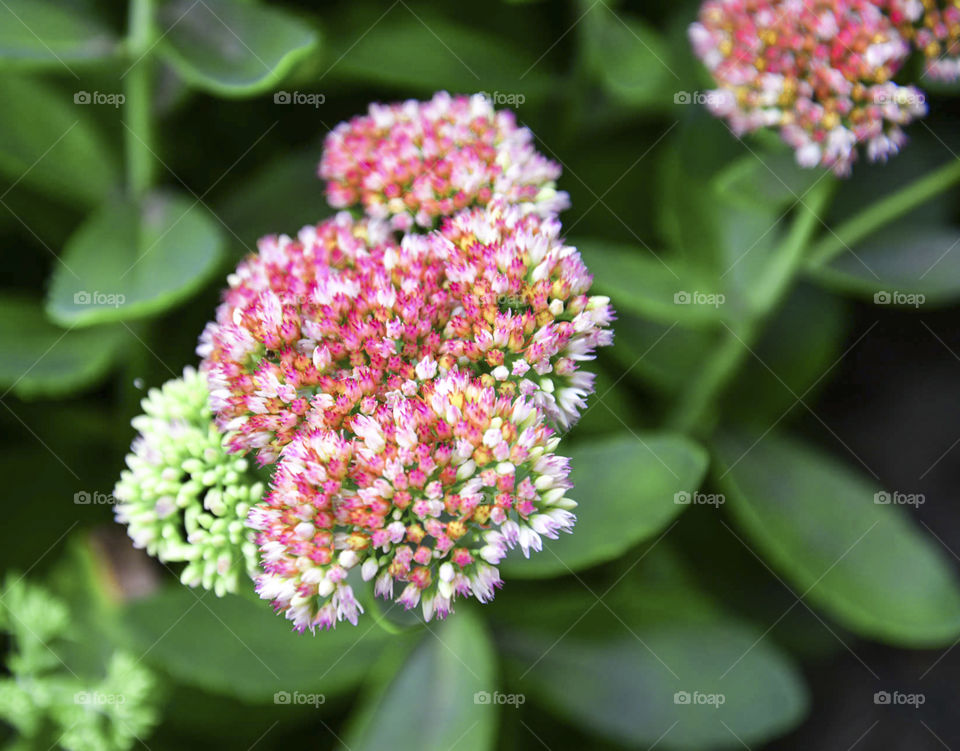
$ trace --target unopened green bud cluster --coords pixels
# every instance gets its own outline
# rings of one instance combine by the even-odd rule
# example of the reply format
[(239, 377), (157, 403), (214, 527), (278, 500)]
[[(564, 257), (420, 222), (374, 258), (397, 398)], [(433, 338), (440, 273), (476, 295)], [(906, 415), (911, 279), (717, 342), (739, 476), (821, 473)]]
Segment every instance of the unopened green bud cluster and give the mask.
[(253, 479), (246, 459), (228, 453), (223, 446), (223, 437), (212, 421), (205, 381), (193, 368), (186, 368), (182, 377), (167, 382), (159, 389), (152, 389), (141, 403), (144, 413), (131, 421), (138, 433), (115, 491), (117, 520), (126, 525), (134, 544), (166, 563), (187, 563), (180, 577), (184, 584), (212, 590), (219, 596), (238, 591), (242, 577), (252, 578), (257, 568), (257, 548), (245, 523), (250, 506), (260, 501), (264, 487)]

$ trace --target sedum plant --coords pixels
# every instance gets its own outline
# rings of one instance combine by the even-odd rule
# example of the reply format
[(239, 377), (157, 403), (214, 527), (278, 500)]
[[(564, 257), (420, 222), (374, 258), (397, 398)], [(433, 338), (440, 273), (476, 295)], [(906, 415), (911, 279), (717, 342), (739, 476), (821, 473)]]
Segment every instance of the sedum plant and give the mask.
[[(589, 295), (591, 278), (576, 249), (562, 241), (556, 211), (567, 203), (553, 186), (560, 167), (535, 152), (531, 134), (480, 96), (456, 98), (441, 92), (428, 102), (371, 107), (370, 113), (331, 131), (319, 172), (330, 178), (329, 195), (341, 206), (362, 202), (366, 216), (358, 220), (346, 212), (289, 236), (268, 236), (231, 276), (216, 316), (200, 336), (201, 376), (190, 370), (144, 400), (145, 414), (133, 421), (140, 434), (116, 491), (118, 521), (127, 524), (135, 544), (164, 561), (186, 561), (182, 581), (223, 592), (236, 591), (238, 567), (252, 573), (252, 539), (260, 549), (255, 591), (302, 631), (356, 622), (364, 609), (349, 578), (354, 569), (379, 597), (392, 598), (408, 610), (419, 606), (426, 621), (452, 612), (456, 598), (470, 596), (487, 603), (503, 583), (496, 567), (515, 546), (526, 556), (575, 526), (568, 459), (558, 453), (560, 434), (577, 420), (594, 380), (580, 365), (612, 341), (609, 298)], [(245, 475), (247, 453), (274, 469), (267, 497)]]
[[(0, 176), (0, 224), (22, 269), (0, 300), (0, 412), (25, 443), (7, 446), (9, 513), (2, 553), (25, 566), (73, 520), (93, 525), (115, 513), (133, 543), (176, 572), (184, 586), (161, 587), (125, 538), (106, 547), (139, 594), (118, 608), (124, 652), (80, 682), (51, 665), (22, 678), (20, 641), (41, 662), (52, 653), (12, 636), (4, 720), (28, 747), (119, 748), (146, 736), (157, 711), (135, 668), (149, 662), (175, 685), (149, 748), (325, 746), (412, 749), (528, 747), (756, 748), (796, 727), (812, 707), (867, 704), (888, 677), (861, 639), (891, 648), (947, 649), (960, 635), (960, 589), (940, 542), (911, 523), (921, 488), (881, 491), (897, 472), (851, 450), (840, 462), (788, 435), (802, 413), (855, 449), (816, 390), (858, 356), (865, 325), (843, 345), (850, 322), (908, 320), (914, 309), (960, 300), (955, 201), (960, 165), (947, 117), (958, 68), (958, 0), (710, 0), (691, 4), (578, 0), (524, 5), (494, 2), (463, 11), (440, 2), (315, 4), (300, 0), (130, 0), (127, 11), (100, 0), (2, 0), (0, 13)], [(118, 430), (136, 410), (134, 442), (118, 483), (98, 457), (127, 450)], [(885, 708), (877, 702), (846, 742), (875, 743)], [(99, 640), (44, 634), (52, 651), (104, 652)], [(115, 387), (43, 406), (19, 400), (70, 396), (116, 368)], [(931, 699), (907, 747), (921, 747), (942, 722)], [(134, 704), (77, 703), (60, 689), (140, 697)], [(79, 495), (90, 504), (37, 515), (38, 496), (54, 504)], [(845, 652), (869, 669), (830, 681)], [(174, 379), (142, 398), (136, 378), (161, 382), (164, 366)], [(914, 338), (943, 340), (944, 314)], [(857, 400), (870, 398), (883, 373), (857, 385)], [(43, 607), (51, 628), (65, 617), (52, 601)], [(888, 425), (883, 444), (907, 432)]]

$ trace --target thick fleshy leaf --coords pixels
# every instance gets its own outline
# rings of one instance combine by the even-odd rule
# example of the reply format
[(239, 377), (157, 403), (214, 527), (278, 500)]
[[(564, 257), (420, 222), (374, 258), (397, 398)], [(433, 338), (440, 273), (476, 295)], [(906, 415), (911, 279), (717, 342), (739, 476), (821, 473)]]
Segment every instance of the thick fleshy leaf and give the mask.
[(659, 532), (687, 506), (677, 502), (677, 494), (697, 490), (707, 465), (707, 455), (699, 446), (677, 434), (623, 434), (591, 442), (570, 450), (574, 488), (570, 495), (578, 502), (576, 525), (572, 534), (563, 533), (558, 540), (544, 540), (544, 549), (526, 560), (515, 550), (499, 566), (506, 578), (537, 578), (559, 576), (616, 558), (640, 542)]
[(72, 72), (72, 66), (108, 58), (116, 52), (118, 41), (114, 34), (95, 20), (59, 3), (42, 0), (5, 0), (0, 6), (0, 66), (49, 68), (55, 72), (59, 68), (66, 72)]
[(759, 633), (726, 620), (710, 624), (680, 622), (639, 629), (634, 636), (627, 632), (615, 639), (592, 643), (568, 637), (551, 647), (551, 640), (525, 644), (527, 656), (545, 655), (517, 685), (521, 691), (533, 694), (566, 720), (622, 743), (644, 748), (656, 743), (658, 748), (691, 750), (737, 746), (738, 737), (746, 744), (755, 744), (788, 731), (803, 717), (807, 704), (800, 676), (770, 641), (757, 641)]
[(264, 235), (278, 233), (293, 235), (305, 225), (317, 223), (333, 212), (325, 202), (323, 182), (317, 179), (316, 166), (321, 150), (319, 143), (315, 149), (297, 152), (271, 162), (237, 185), (215, 209), (232, 232), (226, 238), (236, 246), (237, 253), (243, 255), (255, 251), (257, 239)]
[(595, 292), (610, 296), (616, 309), (628, 311), (669, 324), (676, 322), (688, 326), (698, 326), (714, 324), (724, 316), (725, 297), (707, 289), (707, 285), (693, 277), (683, 260), (670, 256), (657, 256), (647, 248), (591, 239), (571, 241), (579, 249), (594, 279)]
[(47, 321), (40, 302), (6, 295), (0, 297), (0, 350), (4, 353), (0, 361), (0, 391), (9, 390), (21, 398), (54, 397), (70, 394), (92, 384), (109, 369), (123, 336), (123, 331), (113, 327), (99, 327), (95, 329), (70, 331), (58, 327)]
[(24, 76), (5, 75), (0, 78), (0, 99), (9, 112), (20, 112), (21, 116), (0, 117), (0, 173), (15, 183), (33, 187), (62, 199), (86, 205), (96, 205), (119, 181), (119, 172), (116, 160), (101, 134), (86, 115), (85, 105), (74, 103), (70, 95), (42, 81)]
[(697, 373), (702, 364), (703, 353), (713, 346), (718, 332), (700, 328), (689, 328), (677, 325), (656, 322), (618, 310), (614, 344), (610, 354), (622, 367), (623, 372), (629, 377), (643, 380), (665, 394), (679, 393)]
[[(562, 634), (569, 629), (574, 637), (606, 639), (625, 631), (624, 622), (630, 627), (682, 620), (686, 622), (714, 620), (721, 611), (717, 604), (698, 587), (697, 580), (677, 548), (671, 546), (671, 536), (653, 541), (644, 549), (640, 560), (625, 558), (608, 566), (610, 584), (599, 589), (574, 581), (547, 582), (534, 580), (507, 582), (487, 608), (498, 635), (501, 629), (545, 636)], [(592, 607), (600, 596), (609, 607)]]
[(899, 225), (864, 241), (848, 252), (842, 253), (828, 265), (813, 270), (814, 277), (831, 289), (865, 298), (883, 306), (917, 307), (952, 303), (960, 297), (960, 228), (946, 224), (924, 224)]
[(192, 0), (174, 0), (163, 5), (161, 20), (169, 30), (162, 43), (162, 54), (183, 77), (195, 86), (222, 96), (249, 96), (269, 90), (279, 84), (295, 64), (311, 53), (318, 43), (318, 35), (314, 30), (290, 14), (267, 6), (238, 0), (207, 0), (197, 3)]
[(591, 364), (595, 375), (595, 395), (591, 396), (589, 406), (581, 415), (569, 437), (570, 441), (593, 440), (589, 437), (607, 434), (620, 434), (623, 430), (623, 424), (639, 424), (642, 420), (642, 410), (629, 387), (629, 382), (616, 368), (609, 368), (604, 364)]
[(91, 216), (68, 241), (60, 266), (55, 270), (46, 305), (48, 314), (59, 323), (79, 326), (149, 316), (170, 307), (195, 291), (216, 268), (222, 249), (222, 236), (218, 225), (197, 202), (183, 197), (166, 194), (152, 194), (139, 206), (128, 200), (120, 200), (107, 204)]
[(640, 20), (609, 8), (605, 2), (591, 4), (583, 17), (586, 62), (593, 70), (608, 93), (620, 102), (636, 106), (666, 107), (671, 104), (680, 79), (672, 70), (669, 48), (656, 30)]
[(399, 4), (386, 10), (356, 7), (354, 14), (334, 27), (331, 33), (332, 60), (327, 71), (332, 77), (375, 82), (401, 90), (407, 95), (413, 90), (427, 96), (440, 88), (459, 93), (487, 92), (496, 108), (508, 107), (522, 113), (524, 104), (542, 96), (550, 85), (546, 63), (536, 64), (536, 57), (527, 50), (518, 49), (505, 39), (473, 26), (456, 23), (419, 8)]
[(738, 202), (769, 207), (782, 212), (804, 199), (807, 193), (820, 179), (829, 180), (829, 175), (822, 170), (801, 168), (796, 163), (793, 152), (779, 149), (773, 152), (766, 152), (762, 154), (749, 154), (739, 159), (720, 173), (716, 179), (716, 186), (719, 192)]
[(749, 354), (739, 375), (732, 383), (720, 406), (727, 415), (738, 415), (758, 420), (769, 418), (769, 422), (788, 416), (798, 417), (807, 411), (797, 402), (800, 396), (809, 404), (818, 388), (827, 385), (841, 356), (851, 319), (848, 302), (812, 285), (804, 284), (797, 287), (767, 325), (759, 341), (751, 347), (757, 355)]
[(760, 278), (767, 268), (767, 261), (778, 246), (788, 226), (784, 211), (774, 206), (740, 199), (736, 196), (720, 190), (714, 177), (699, 176), (686, 169), (678, 152), (672, 152), (665, 158), (663, 194), (662, 228), (672, 248), (686, 260), (689, 268), (720, 287), (717, 291), (724, 295), (724, 312), (728, 319), (744, 317), (764, 290)]
[(719, 456), (728, 470), (721, 470), (721, 483), (727, 494), (727, 506), (750, 541), (797, 592), (848, 628), (868, 638), (914, 647), (930, 647), (952, 642), (960, 633), (960, 589), (940, 545), (913, 526), (900, 506), (884, 503), (876, 488), (843, 465), (795, 441), (772, 434), (765, 437), (728, 433), (718, 441)]
[(612, 586), (594, 591), (574, 583), (551, 598), (541, 584), (505, 588), (492, 606), (502, 650), (508, 655), (509, 690), (521, 692), (532, 702), (545, 705), (565, 720), (629, 747), (687, 749), (739, 747), (734, 732), (751, 746), (786, 731), (801, 719), (808, 704), (799, 674), (770, 638), (723, 615), (718, 606), (697, 586), (687, 567), (664, 540), (651, 547), (640, 562), (624, 563), (622, 572), (611, 572)]
[(145, 599), (130, 603), (124, 615), (126, 632), (146, 661), (162, 668), (177, 681), (252, 702), (270, 702), (277, 692), (338, 694), (352, 689), (363, 679), (372, 664), (383, 657), (386, 650), (409, 646), (408, 637), (387, 635), (370, 621), (355, 627), (345, 624), (329, 632), (298, 634), (292, 630), (290, 622), (273, 613), (268, 603), (237, 596), (218, 598), (177, 585)]
[(432, 626), (405, 663), (382, 685), (376, 685), (349, 724), (349, 730), (342, 745), (351, 751), (377, 751), (387, 748), (402, 751), (457, 748), (466, 751), (485, 751), (493, 748), (499, 705), (494, 701), (496, 656), (482, 622), (469, 608), (462, 609), (437, 626)]

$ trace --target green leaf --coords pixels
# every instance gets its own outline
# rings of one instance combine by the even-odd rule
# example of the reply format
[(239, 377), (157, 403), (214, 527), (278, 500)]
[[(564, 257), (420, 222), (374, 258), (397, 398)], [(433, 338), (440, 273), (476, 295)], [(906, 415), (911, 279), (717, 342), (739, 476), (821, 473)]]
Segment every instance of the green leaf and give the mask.
[(106, 702), (94, 713), (85, 704), (76, 700), (78, 685), (68, 684), (63, 700), (52, 702), (51, 714), (62, 730), (58, 744), (67, 749), (102, 749), (106, 751), (124, 751), (131, 748), (141, 737), (148, 736), (159, 717), (159, 688), (153, 675), (141, 664), (137, 656), (119, 652), (113, 654), (109, 663), (107, 676), (88, 693), (122, 697), (123, 701)]
[(411, 89), (425, 95), (443, 89), (467, 94), (481, 90), (508, 98), (494, 101), (495, 106), (517, 109), (529, 100), (541, 97), (550, 86), (550, 81), (529, 50), (518, 49), (500, 36), (486, 32), (475, 26), (459, 24), (405, 4), (397, 4), (385, 13), (377, 7), (372, 13), (360, 9), (330, 32), (331, 41), (336, 47), (331, 53), (332, 62), (326, 72), (343, 79), (369, 81), (390, 86), (409, 95)]
[(902, 225), (880, 232), (837, 257), (829, 265), (812, 270), (813, 276), (828, 288), (874, 301), (878, 304), (912, 307), (950, 304), (960, 298), (960, 228), (939, 224), (922, 223)]
[[(621, 629), (619, 636), (587, 641), (572, 635), (559, 639), (511, 639), (523, 652), (525, 671), (516, 687), (565, 719), (607, 738), (633, 747), (696, 750), (707, 748), (751, 746), (790, 730), (804, 716), (808, 704), (799, 674), (768, 638), (764, 640), (751, 629), (726, 620), (690, 623), (680, 620), (669, 623)], [(706, 697), (715, 697), (712, 703), (700, 703)]]
[(714, 345), (715, 332), (704, 329), (694, 329), (658, 323), (618, 310), (614, 344), (610, 353), (624, 369), (628, 376), (645, 381), (663, 393), (672, 395), (681, 392), (702, 366), (703, 353)]
[(720, 477), (727, 496), (727, 507), (752, 543), (794, 589), (846, 627), (868, 638), (914, 647), (931, 647), (952, 642), (960, 633), (960, 588), (938, 544), (912, 526), (901, 507), (875, 503), (877, 488), (842, 465), (797, 442), (770, 434), (760, 440), (745, 434), (727, 434), (719, 441), (718, 452), (727, 468)]
[(149, 316), (168, 308), (192, 294), (216, 270), (223, 246), (220, 228), (197, 201), (180, 196), (160, 193), (148, 196), (140, 207), (127, 198), (108, 203), (90, 217), (68, 241), (60, 266), (55, 270), (46, 305), (47, 313), (60, 324), (82, 326)]
[(482, 622), (471, 609), (463, 608), (437, 626), (432, 626), (400, 670), (384, 685), (376, 687), (349, 724), (349, 730), (342, 744), (343, 748), (358, 751), (389, 748), (398, 751), (455, 748), (459, 751), (485, 751), (493, 748), (498, 704), (483, 703), (483, 694), (490, 698), (496, 689), (494, 673), (496, 657)]
[(669, 49), (658, 32), (640, 20), (612, 10), (602, 1), (589, 9), (583, 18), (584, 30), (584, 51), (586, 62), (611, 96), (626, 104), (639, 107), (657, 106), (666, 107), (672, 103), (679, 78), (672, 70)]
[(794, 157), (794, 151), (779, 149), (775, 151), (745, 155), (723, 170), (716, 178), (716, 187), (720, 193), (746, 205), (764, 206), (777, 211), (784, 211), (804, 198), (806, 193), (821, 179), (829, 179), (828, 173), (818, 169), (805, 169), (798, 166)]
[[(548, 583), (515, 583), (504, 589), (491, 606), (502, 648), (507, 654), (511, 689), (526, 693), (528, 700), (544, 704), (565, 719), (632, 747), (683, 748), (698, 749), (738, 745), (719, 719), (751, 743), (776, 735), (797, 722), (806, 708), (805, 691), (796, 670), (775, 647), (773, 640), (724, 616), (716, 601), (700, 587), (690, 569), (666, 539), (649, 546), (641, 561), (626, 561), (608, 573), (612, 585), (595, 588), (572, 583), (549, 590)], [(708, 705), (674, 704), (676, 691), (724, 694), (724, 703), (718, 710)]]
[(783, 211), (774, 206), (742, 200), (720, 189), (715, 178), (689, 173), (678, 154), (671, 153), (665, 160), (664, 172), (662, 226), (671, 248), (683, 257), (693, 275), (713, 281), (712, 285), (724, 296), (724, 311), (728, 320), (735, 320), (747, 316), (765, 290), (760, 280), (789, 223)]
[(316, 178), (316, 164), (319, 160), (321, 149), (319, 143), (316, 148), (287, 155), (268, 164), (235, 187), (217, 206), (217, 212), (233, 231), (229, 239), (234, 241), (238, 253), (245, 255), (256, 248), (256, 239), (268, 234), (286, 233), (292, 236), (305, 225), (317, 223), (332, 213), (324, 198), (324, 183)]
[[(698, 585), (688, 566), (670, 543), (670, 536), (649, 543), (642, 554), (641, 563), (626, 557), (603, 568), (613, 585), (597, 589), (565, 581), (547, 582), (534, 580), (520, 581), (512, 578), (488, 607), (497, 634), (503, 628), (555, 638), (569, 630), (574, 637), (608, 639), (624, 632), (624, 622), (633, 627), (664, 623), (715, 620), (721, 611), (716, 604)], [(600, 596), (608, 607), (595, 607)]]
[(621, 434), (614, 437), (593, 441), (570, 451), (574, 488), (571, 494), (578, 503), (576, 525), (572, 534), (562, 534), (558, 540), (544, 540), (544, 549), (527, 560), (515, 550), (499, 566), (507, 578), (537, 578), (558, 576), (617, 558), (638, 543), (658, 533), (687, 506), (675, 500), (675, 494), (697, 490), (707, 465), (707, 455), (700, 447), (683, 437), (670, 434)]
[(3, 353), (0, 363), (0, 389), (9, 390), (21, 398), (56, 397), (67, 395), (91, 385), (105, 374), (110, 367), (124, 333), (121, 328), (107, 327), (78, 331), (64, 330), (48, 322), (40, 302), (3, 294), (0, 298), (0, 349)]
[(33, 583), (17, 572), (8, 572), (3, 581), (1, 618), (5, 629), (15, 636), (21, 657), (17, 666), (31, 672), (57, 665), (56, 655), (45, 654), (44, 644), (64, 634), (70, 622), (69, 612), (65, 605), (44, 587)]
[(829, 383), (834, 367), (841, 355), (851, 321), (849, 303), (812, 285), (803, 284), (796, 287), (766, 327), (758, 343), (752, 346), (757, 355), (749, 354), (740, 373), (733, 382), (721, 405), (727, 415), (737, 415), (755, 421), (767, 420), (767, 424), (787, 416), (798, 417), (807, 412), (798, 402), (799, 396), (809, 403), (812, 398), (812, 391)]
[(164, 28), (170, 29), (162, 44), (162, 54), (183, 78), (199, 88), (221, 96), (232, 97), (250, 96), (275, 88), (297, 63), (313, 52), (319, 42), (317, 33), (295, 17), (280, 10), (238, 0), (173, 0), (164, 5), (160, 14)]
[(115, 158), (82, 105), (73, 103), (72, 95), (38, 80), (24, 76), (3, 75), (0, 79), (0, 98), (8, 112), (21, 115), (0, 118), (0, 172), (14, 182), (34, 187), (62, 199), (95, 206), (119, 181), (119, 172)]
[(115, 35), (92, 18), (70, 8), (44, 0), (5, 0), (0, 7), (0, 65), (9, 66), (47, 68), (57, 72), (57, 68), (72, 72), (71, 66), (110, 57), (117, 51), (118, 41)]
[(594, 279), (595, 292), (610, 296), (614, 307), (669, 324), (676, 322), (688, 326), (714, 325), (723, 315), (723, 298), (707, 289), (707, 285), (695, 279), (683, 261), (673, 257), (659, 257), (646, 248), (594, 239), (583, 239), (575, 243)]
[(595, 394), (590, 397), (590, 406), (581, 415), (570, 435), (571, 439), (577, 441), (591, 440), (599, 434), (623, 433), (623, 424), (639, 424), (642, 420), (642, 410), (630, 388), (628, 380), (620, 376), (623, 374), (594, 363), (592, 369), (596, 377), (594, 382)]
[(277, 691), (318, 692), (331, 695), (348, 691), (356, 686), (386, 650), (400, 648), (408, 644), (406, 637), (389, 637), (369, 619), (355, 628), (347, 624), (327, 632), (296, 634), (289, 621), (274, 613), (268, 603), (236, 596), (220, 598), (196, 594), (184, 587), (174, 586), (157, 594), (129, 605), (124, 618), (134, 648), (178, 681), (252, 702), (270, 702)]

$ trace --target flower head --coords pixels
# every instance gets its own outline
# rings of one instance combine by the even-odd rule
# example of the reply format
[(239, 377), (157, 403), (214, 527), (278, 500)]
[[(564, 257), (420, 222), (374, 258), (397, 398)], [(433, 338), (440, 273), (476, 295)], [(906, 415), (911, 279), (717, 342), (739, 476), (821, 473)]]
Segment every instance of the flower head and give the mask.
[(586, 395), (592, 392), (592, 375), (579, 370), (579, 362), (593, 358), (596, 348), (612, 344), (612, 333), (608, 328), (614, 317), (608, 298), (588, 295), (592, 279), (577, 250), (560, 239), (560, 223), (555, 217), (543, 218), (502, 201), (494, 201), (489, 207), (463, 212), (446, 220), (439, 231), (428, 239), (446, 270), (446, 283), (456, 307), (444, 328), (440, 362), (469, 363), (488, 385), (496, 384), (499, 394), (532, 396), (553, 422), (565, 428), (576, 421)]
[(529, 398), (501, 396), (465, 371), (455, 370), (420, 382), (413, 396), (391, 391), (381, 401), (368, 400), (359, 412), (344, 420), (341, 432), (320, 428), (302, 432), (283, 450), (270, 495), (250, 511), (249, 524), (257, 531), (264, 572), (257, 578), (257, 590), (300, 629), (330, 628), (343, 619), (354, 624), (362, 610), (347, 579), (352, 570), (374, 585), (376, 595), (394, 599), (408, 609), (421, 605), (425, 619), (447, 615), (456, 597), (472, 595), (482, 601), (490, 600), (501, 583), (496, 566), (511, 548), (519, 546), (525, 554), (542, 549), (541, 536), (552, 538), (573, 528), (575, 503), (567, 497), (569, 461), (554, 453), (559, 441)]
[(715, 76), (719, 89), (711, 93), (708, 105), (713, 113), (727, 120), (737, 135), (768, 127), (778, 128), (784, 140), (795, 149), (798, 163), (806, 167), (820, 165), (846, 175), (857, 156), (857, 145), (865, 144), (869, 160), (884, 160), (897, 152), (906, 139), (900, 127), (927, 113), (924, 96), (916, 87), (900, 86), (890, 81), (910, 52), (909, 44), (877, 1), (862, 0), (707, 0), (701, 7), (699, 21), (690, 27), (690, 37), (696, 53)]
[(443, 271), (425, 256), (426, 249), (414, 243), (396, 244), (388, 240), (381, 224), (371, 221), (356, 222), (345, 212), (314, 227), (303, 228), (296, 240), (285, 236), (264, 238), (259, 244), (259, 253), (244, 261), (232, 277), (215, 321), (207, 325), (198, 349), (211, 390), (211, 400), (221, 430), (231, 431), (230, 448), (237, 452), (255, 450), (261, 463), (275, 462), (281, 448), (291, 440), (311, 409), (325, 417), (325, 426), (334, 430), (363, 398), (373, 396), (410, 378), (416, 363), (439, 346), (438, 321), (446, 312), (446, 294), (438, 283)]
[(182, 378), (169, 381), (160, 389), (152, 389), (142, 403), (144, 413), (131, 422), (138, 433), (114, 493), (118, 503), (115, 509), (116, 519), (127, 526), (134, 545), (165, 562), (186, 562), (181, 578), (185, 584), (214, 590), (218, 596), (236, 591), (243, 577), (252, 577), (257, 569), (257, 551), (245, 521), (250, 506), (260, 501), (263, 488), (247, 476), (247, 460), (227, 454), (222, 435), (213, 423), (205, 381), (193, 368), (185, 368)]
[(595, 349), (613, 342), (608, 326), (614, 315), (606, 298), (586, 295), (592, 280), (576, 250), (559, 240), (560, 223), (499, 199), (486, 208), (469, 210), (445, 220), (442, 229), (425, 236), (408, 235), (399, 245), (383, 237), (382, 226), (371, 221), (355, 222), (345, 213), (302, 231), (296, 240), (284, 236), (263, 238), (259, 254), (247, 259), (232, 277), (215, 321), (207, 326), (199, 348), (220, 430), (230, 432), (229, 446), (234, 452), (256, 451), (261, 463), (272, 463), (312, 413), (311, 427), (335, 430), (363, 401), (400, 388), (416, 375), (466, 364), (502, 393), (535, 396), (551, 420), (565, 428), (575, 420), (592, 385), (592, 376), (579, 371), (579, 362), (593, 358)]
[(926, 75), (934, 79), (950, 82), (960, 79), (960, 2), (956, 0), (887, 0), (889, 15), (906, 39), (910, 40), (926, 57)]
[(389, 220), (395, 229), (406, 230), (415, 225), (432, 228), (438, 217), (449, 216), (465, 208), (487, 204), (495, 194), (510, 201), (527, 203), (544, 215), (567, 208), (567, 194), (555, 191), (554, 182), (559, 176), (561, 167), (536, 152), (530, 130), (518, 126), (512, 111), (496, 111), (488, 99), (480, 95), (454, 97), (442, 91), (427, 102), (408, 101), (389, 105), (371, 104), (368, 114), (338, 125), (327, 137), (318, 174), (327, 181), (327, 196), (331, 205), (340, 209), (360, 204), (369, 216)]

